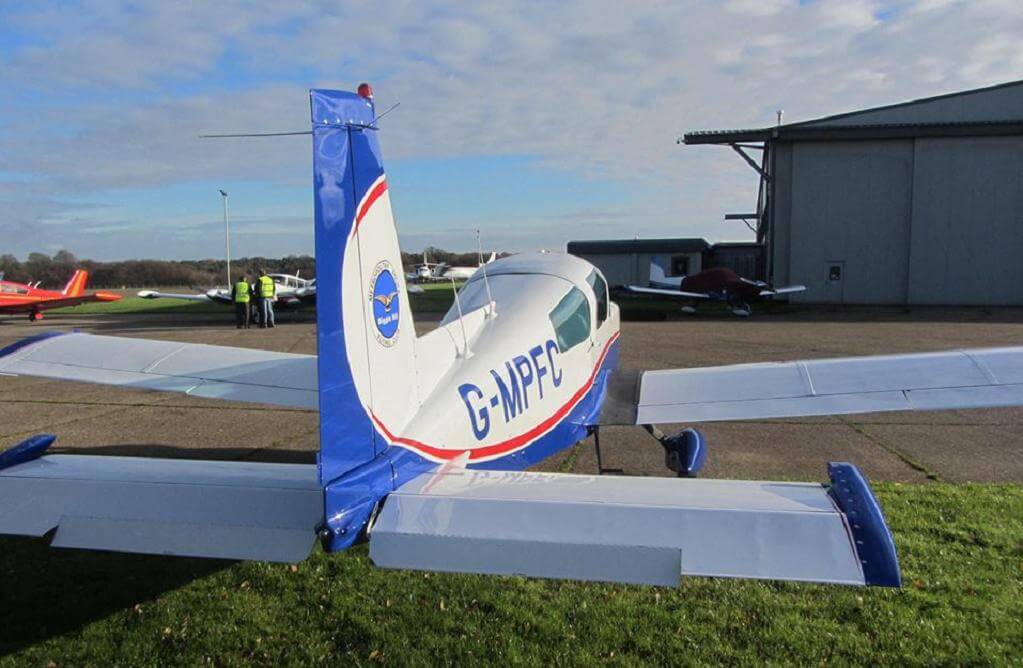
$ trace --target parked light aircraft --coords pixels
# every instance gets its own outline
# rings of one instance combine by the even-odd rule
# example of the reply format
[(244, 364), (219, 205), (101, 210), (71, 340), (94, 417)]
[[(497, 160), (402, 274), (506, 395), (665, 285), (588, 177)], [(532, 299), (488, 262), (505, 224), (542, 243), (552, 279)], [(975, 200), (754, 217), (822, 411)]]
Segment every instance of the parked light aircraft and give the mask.
[(24, 284), (3, 280), (0, 275), (0, 314), (27, 314), (30, 321), (37, 321), (43, 318), (43, 311), (51, 309), (77, 305), (88, 302), (105, 302), (121, 300), (121, 295), (103, 292), (86, 293), (85, 289), (88, 279), (88, 271), (76, 270), (62, 291), (39, 289), (39, 282), (32, 284)]
[(414, 266), (413, 270), (414, 271), (406, 274), (406, 278), (415, 281), (429, 281), (433, 276), (435, 267), (437, 267), (439, 263), (433, 263), (429, 262), (425, 250), (423, 256), (423, 262)]
[(416, 266), (415, 279), (422, 282), (429, 281), (465, 281), (471, 278), (481, 265), (495, 262), (497, 253), (493, 251), (487, 260), (483, 261), (481, 255), (479, 264), (475, 266), (450, 266), (445, 263), (429, 264), (426, 260), (426, 256), (424, 252), (424, 263)]
[(681, 308), (684, 313), (691, 314), (696, 312), (695, 300), (711, 300), (726, 301), (732, 314), (742, 317), (749, 317), (752, 313), (752, 309), (748, 302), (781, 295), (805, 291), (805, 285), (796, 285), (781, 287), (773, 287), (766, 282), (750, 280), (739, 275), (731, 269), (723, 267), (710, 268), (691, 275), (675, 276), (668, 276), (662, 264), (666, 262), (666, 258), (656, 256), (651, 259), (649, 286), (626, 286), (629, 292), (686, 299), (690, 302)]
[[(295, 308), (305, 305), (315, 304), (316, 292), (316, 279), (304, 279), (296, 275), (282, 274), (268, 274), (274, 281), (277, 287), (277, 299), (279, 305)], [(232, 290), (228, 288), (215, 288), (200, 294), (190, 293), (169, 293), (152, 290), (145, 290), (138, 292), (138, 296), (147, 299), (155, 299), (168, 298), (198, 301), (209, 301), (230, 306), (233, 302)]]
[[(353, 92), (311, 91), (317, 285), (318, 356), (73, 333), (42, 334), (0, 350), (0, 372), (146, 388), (221, 399), (320, 409), (318, 466), (43, 454), (56, 437), (40, 434), (0, 454), (0, 533), (41, 536), (53, 530), (53, 546), (287, 562), (305, 558), (318, 534), (327, 550), (340, 550), (368, 537), (371, 557), (378, 566), (674, 585), (683, 574), (899, 586), (900, 574), (892, 537), (867, 482), (851, 463), (829, 464), (830, 484), (573, 475), (529, 472), (523, 469), (613, 424), (645, 425), (657, 436), (656, 424), (1023, 404), (1023, 347), (638, 372), (618, 371), (619, 313), (601, 273), (585, 260), (555, 253), (514, 255), (485, 265), (462, 287), (455, 305), (433, 332), (419, 334), (411, 316), (372, 101)], [(659, 439), (674, 470), (693, 474), (705, 450), (702, 438), (692, 430)]]

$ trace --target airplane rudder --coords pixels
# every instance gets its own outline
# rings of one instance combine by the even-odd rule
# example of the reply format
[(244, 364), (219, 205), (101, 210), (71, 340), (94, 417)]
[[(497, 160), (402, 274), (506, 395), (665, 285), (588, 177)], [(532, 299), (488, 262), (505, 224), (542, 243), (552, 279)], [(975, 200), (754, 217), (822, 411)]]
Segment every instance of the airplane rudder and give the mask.
[(61, 293), (66, 296), (79, 296), (84, 293), (85, 286), (88, 278), (88, 273), (84, 270), (76, 270)]

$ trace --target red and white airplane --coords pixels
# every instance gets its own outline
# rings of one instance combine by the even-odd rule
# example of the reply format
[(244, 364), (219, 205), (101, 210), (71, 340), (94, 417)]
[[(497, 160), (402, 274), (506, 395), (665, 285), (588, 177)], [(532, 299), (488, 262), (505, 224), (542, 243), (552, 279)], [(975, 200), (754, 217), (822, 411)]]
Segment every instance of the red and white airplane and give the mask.
[(88, 302), (107, 302), (121, 300), (120, 295), (105, 292), (85, 293), (89, 272), (77, 269), (62, 291), (40, 289), (37, 283), (32, 285), (0, 280), (0, 314), (28, 314), (30, 322), (43, 319), (42, 311), (52, 309), (77, 305)]
[(41, 434), (0, 453), (0, 534), (49, 535), (54, 546), (161, 554), (293, 562), (306, 558), (318, 537), (331, 552), (368, 539), (371, 557), (378, 566), (670, 585), (689, 575), (899, 586), (901, 579), (894, 541), (870, 486), (852, 463), (829, 463), (829, 484), (554, 474), (524, 470), (613, 424), (643, 426), (661, 442), (669, 468), (686, 477), (698, 471), (707, 450), (695, 428), (665, 438), (655, 425), (835, 414), (1023, 405), (1023, 347), (645, 371), (618, 370), (619, 313), (601, 271), (582, 259), (555, 253), (519, 254), (482, 265), (460, 291), (454, 307), (433, 331), (418, 331), (411, 312), (369, 86), (358, 92), (311, 91), (317, 285), (317, 356), (63, 332), (43, 333), (0, 350), (0, 373), (92, 382), (223, 399), (319, 409), (320, 445), (317, 465), (44, 454), (56, 436)]
[(748, 302), (805, 291), (807, 286), (797, 285), (776, 287), (762, 281), (754, 281), (741, 276), (731, 269), (724, 267), (713, 267), (691, 275), (668, 276), (663, 265), (667, 265), (667, 258), (656, 256), (651, 259), (649, 286), (625, 286), (625, 291), (641, 294), (683, 299), (689, 302), (680, 309), (687, 314), (696, 313), (696, 302), (700, 300), (725, 301), (733, 314), (740, 317), (749, 317), (753, 312)]

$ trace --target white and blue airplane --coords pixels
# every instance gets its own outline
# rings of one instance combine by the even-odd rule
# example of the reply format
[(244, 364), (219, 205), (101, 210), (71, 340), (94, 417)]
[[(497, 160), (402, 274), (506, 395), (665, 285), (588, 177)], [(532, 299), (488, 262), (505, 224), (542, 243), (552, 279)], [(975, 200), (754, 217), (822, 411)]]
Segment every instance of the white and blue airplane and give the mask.
[[(666, 585), (692, 575), (899, 586), (900, 572), (892, 536), (867, 482), (852, 464), (830, 463), (828, 484), (556, 474), (526, 471), (528, 467), (612, 424), (654, 425), (811, 415), (1023, 405), (1023, 348), (1012, 348), (638, 372), (618, 371), (619, 314), (600, 272), (582, 259), (555, 253), (510, 256), (485, 265), (475, 272), (438, 328), (419, 335), (410, 310), (372, 100), (355, 93), (313, 89), (311, 95), (317, 273), (318, 356), (61, 332), (32, 337), (0, 351), (0, 372), (152, 389), (234, 401), (268, 402), (320, 410), (320, 450), (316, 466), (44, 454), (55, 437), (40, 434), (0, 454), (0, 533), (51, 537), (54, 546), (146, 553), (292, 562), (306, 558), (318, 538), (329, 552), (369, 539), (370, 556), (378, 566)], [(672, 469), (683, 475), (695, 474), (706, 452), (702, 438), (692, 429), (660, 439)]]

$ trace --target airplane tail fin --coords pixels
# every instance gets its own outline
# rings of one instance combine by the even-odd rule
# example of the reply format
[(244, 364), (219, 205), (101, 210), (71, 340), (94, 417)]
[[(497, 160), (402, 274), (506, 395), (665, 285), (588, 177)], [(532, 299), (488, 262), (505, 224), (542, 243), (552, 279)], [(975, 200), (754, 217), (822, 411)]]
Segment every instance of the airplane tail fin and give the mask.
[[(419, 407), (415, 357), (416, 337), (385, 174), (381, 159), (373, 100), (349, 91), (311, 90), (315, 219), (319, 404), (320, 408), (320, 482), (327, 490), (328, 528), (334, 530), (335, 541), (354, 539), (350, 531), (331, 525), (332, 508), (351, 507), (352, 500), (332, 501), (332, 488), (339, 494), (352, 494), (359, 485), (335, 484), (344, 476), (359, 475), (364, 482), (366, 467), (386, 466), (378, 457), (389, 445), (390, 435), (402, 429)], [(371, 479), (391, 481), (389, 476), (368, 475)]]
[(649, 281), (652, 283), (662, 283), (666, 282), (666, 275), (665, 268), (660, 263), (661, 258), (655, 256), (651, 258), (649, 269)]
[(66, 297), (75, 297), (80, 296), (84, 293), (88, 278), (88, 272), (84, 270), (76, 270), (64, 288), (61, 294)]

